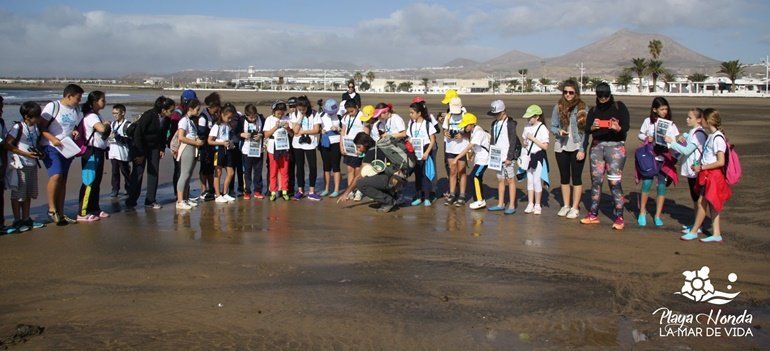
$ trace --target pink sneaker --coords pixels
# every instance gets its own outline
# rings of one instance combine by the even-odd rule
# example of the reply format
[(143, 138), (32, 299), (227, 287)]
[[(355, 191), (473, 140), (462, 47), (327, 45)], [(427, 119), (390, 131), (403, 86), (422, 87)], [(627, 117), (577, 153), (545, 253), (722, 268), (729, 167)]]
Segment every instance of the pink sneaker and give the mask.
[(92, 214), (87, 214), (89, 215), (83, 216), (78, 215), (76, 219), (79, 222), (94, 222), (100, 220), (100, 218), (99, 217)]
[(98, 217), (103, 219), (111, 217), (110, 216), (110, 214), (104, 211), (101, 211), (98, 216)]

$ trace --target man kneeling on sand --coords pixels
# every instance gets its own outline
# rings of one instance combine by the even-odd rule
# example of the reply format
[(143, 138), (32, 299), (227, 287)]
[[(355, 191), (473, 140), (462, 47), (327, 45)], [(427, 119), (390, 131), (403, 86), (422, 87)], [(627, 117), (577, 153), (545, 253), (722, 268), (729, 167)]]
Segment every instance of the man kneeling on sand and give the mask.
[(358, 152), (363, 155), (362, 162), (362, 169), (359, 175), (354, 178), (351, 184), (338, 199), (337, 203), (347, 201), (351, 189), (358, 189), (366, 196), (372, 199), (380, 205), (378, 211), (386, 213), (391, 211), (395, 207), (397, 195), (395, 191), (396, 187), (391, 182), (391, 177), (381, 172), (377, 171), (377, 164), (383, 164), (389, 161), (383, 152), (376, 152), (374, 139), (369, 135), (363, 132), (359, 132), (354, 139)]

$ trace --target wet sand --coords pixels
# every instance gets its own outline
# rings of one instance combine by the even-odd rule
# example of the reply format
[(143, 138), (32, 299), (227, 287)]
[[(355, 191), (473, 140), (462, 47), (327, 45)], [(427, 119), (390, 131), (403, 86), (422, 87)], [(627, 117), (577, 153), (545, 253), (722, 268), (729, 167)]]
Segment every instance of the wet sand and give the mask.
[[(770, 347), (769, 324), (768, 195), (763, 169), (768, 166), (765, 138), (770, 110), (768, 100), (671, 98), (677, 124), (683, 129), (685, 111), (692, 106), (715, 106), (722, 111), (728, 136), (741, 154), (745, 175), (723, 213), (725, 244), (711, 245), (678, 241), (678, 228), (692, 216), (686, 183), (670, 189), (662, 228), (639, 229), (634, 225), (639, 187), (633, 184), (633, 158), (626, 163), (624, 189), (628, 195), (627, 230), (616, 233), (609, 228), (610, 197), (605, 193), (600, 226), (588, 227), (556, 216), (561, 200), (558, 190), (549, 194), (542, 216), (523, 215), (523, 201), (514, 217), (436, 204), (431, 208), (403, 208), (386, 215), (371, 210), (366, 202), (338, 205), (327, 199), (321, 202), (241, 201), (228, 205), (206, 204), (183, 215), (174, 211), (170, 185), (171, 160), (164, 158), (158, 198), (167, 205), (160, 211), (121, 212), (121, 203), (102, 198), (103, 208), (116, 213), (108, 220), (0, 237), (0, 338), (10, 334), (17, 323), (46, 326), (45, 333), (11, 349), (548, 349), (766, 349)], [(682, 287), (682, 271), (709, 265), (714, 286), (724, 291), (730, 271), (738, 274), (738, 299), (721, 308), (730, 313), (753, 313), (754, 338), (658, 338), (659, 319), (651, 313), (662, 306), (686, 313), (708, 312), (712, 305), (694, 303), (674, 294)], [(513, 115), (521, 115), (528, 104), (538, 103), (549, 111), (557, 96), (504, 97)], [(640, 126), (652, 98), (622, 97), (632, 112), (632, 132)], [(75, 213), (80, 166), (77, 161), (70, 173), (68, 213)], [(483, 116), (493, 96), (473, 96), (463, 100), (470, 111)], [(274, 96), (226, 92), (222, 98), (240, 103), (272, 100)], [(410, 96), (386, 96), (404, 117)], [(44, 195), (34, 202), (37, 218), (45, 214)], [(644, 333), (649, 340), (635, 343), (633, 333)], [(629, 151), (637, 146), (635, 133), (629, 133)], [(485, 178), (487, 187), (496, 183), (490, 170)], [(438, 111), (438, 97), (431, 97), (431, 111)], [(109, 192), (109, 175), (102, 183), (103, 194)], [(496, 196), (495, 188), (485, 189), (488, 200)], [(365, 95), (364, 103), (373, 103), (378, 99)], [(558, 182), (558, 171), (554, 169), (550, 180)], [(582, 179), (588, 182), (588, 166)]]

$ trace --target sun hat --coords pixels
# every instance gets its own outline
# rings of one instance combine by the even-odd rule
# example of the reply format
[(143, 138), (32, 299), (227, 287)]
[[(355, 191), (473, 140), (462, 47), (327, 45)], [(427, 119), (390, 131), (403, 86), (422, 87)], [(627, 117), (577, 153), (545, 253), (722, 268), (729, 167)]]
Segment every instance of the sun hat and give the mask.
[(362, 122), (366, 122), (373, 118), (375, 111), (375, 107), (371, 105), (367, 105), (362, 108), (361, 113), (362, 111), (363, 115), (361, 119)]
[(463, 129), (467, 126), (473, 124), (477, 124), (477, 118), (474, 114), (470, 113), (465, 113), (462, 117), (462, 119), (458, 126), (458, 128)]
[(194, 90), (189, 89), (185, 89), (182, 93), (181, 95), (181, 99), (184, 101), (189, 101), (193, 99), (197, 99), (197, 96)]
[(492, 116), (496, 116), (500, 113), (506, 110), (506, 106), (502, 100), (496, 100), (491, 103), (491, 107), (489, 112), (487, 112), (487, 115)]
[(422, 96), (417, 96), (412, 99), (412, 103), (421, 103), (425, 102), (424, 98), (420, 97)]
[(449, 104), (452, 99), (455, 98), (460, 97), (455, 89), (450, 89), (448, 90), (447, 90), (442, 101), (442, 104)]
[[(385, 112), (392, 111), (393, 107), (394, 106), (390, 103), (385, 104), (385, 107), (380, 108), (376, 108), (376, 109), (373, 115), (374, 118), (378, 118), (381, 114)], [(378, 106), (381, 106), (383, 104), (378, 104)]]
[(449, 113), (452, 114), (457, 114), (462, 113), (462, 102), (460, 98), (459, 97), (455, 97), (450, 100), (449, 105)]
[(533, 117), (537, 115), (541, 115), (544, 113), (543, 112), (540, 106), (536, 105), (530, 105), (527, 109), (525, 113), (522, 117), (523, 118), (529, 118)]
[(324, 102), (323, 107), (324, 113), (328, 115), (332, 116), (337, 114), (339, 110), (339, 107), (337, 103), (334, 99), (328, 99)]

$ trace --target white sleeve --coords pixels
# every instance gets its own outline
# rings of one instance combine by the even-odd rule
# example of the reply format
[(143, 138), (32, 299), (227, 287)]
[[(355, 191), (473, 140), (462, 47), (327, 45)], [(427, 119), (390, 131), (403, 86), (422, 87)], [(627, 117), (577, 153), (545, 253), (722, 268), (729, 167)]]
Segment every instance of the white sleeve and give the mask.
[(676, 138), (680, 133), (677, 127), (673, 122), (668, 129), (667, 132), (667, 136), (671, 137), (672, 138)]
[(18, 123), (14, 123), (12, 127), (9, 129), (8, 130), (6, 134), (6, 138), (9, 136), (13, 137), (15, 139), (20, 135), (19, 132), (19, 128), (20, 124)]
[(726, 152), (726, 145), (724, 137), (720, 135), (716, 136), (715, 136), (713, 143), (714, 143), (714, 155), (715, 157), (718, 152)]
[(647, 131), (650, 127), (650, 119), (646, 118), (643, 123), (641, 127), (638, 135), (638, 139), (641, 141), (645, 141), (647, 138)]
[(84, 124), (87, 128), (92, 129), (93, 129), (94, 125), (98, 122), (98, 117), (94, 114), (89, 114), (84, 120)]
[(476, 145), (482, 145), (483, 143), (483, 134), (484, 132), (477, 127), (476, 129), (475, 127), (472, 133), (470, 143)]
[(544, 143), (549, 143), (550, 139), (549, 133), (547, 127), (544, 126), (544, 128), (540, 128), (540, 130), (536, 136), (536, 138), (540, 141)]
[(428, 123), (428, 128), (430, 135), (434, 135), (438, 133), (437, 128), (436, 130), (436, 125), (432, 123), (431, 124), (429, 120)]
[(218, 125), (219, 124), (215, 125), (211, 128), (209, 133), (209, 137), (218, 137), (219, 129), (220, 126)]
[(271, 130), (275, 125), (275, 118), (272, 116), (267, 118), (264, 125), (263, 130)]
[(321, 117), (320, 114), (315, 114), (312, 121), (312, 125), (321, 125), (322, 123)]
[(55, 102), (51, 102), (46, 105), (42, 111), (42, 118), (46, 120), (46, 121), (50, 121), (53, 118), (52, 113), (53, 115), (54, 106)]
[(199, 116), (198, 121), (198, 126), (205, 127), (207, 127), (207, 118), (206, 118), (203, 116)]
[(392, 132), (397, 133), (399, 133), (405, 131), (405, 124), (403, 120), (400, 116), (394, 116), (393, 128)]
[(449, 120), (451, 117), (451, 115), (447, 114), (448, 115), (444, 117), (444, 120), (442, 124), (442, 128), (445, 130), (447, 130), (449, 127)]

